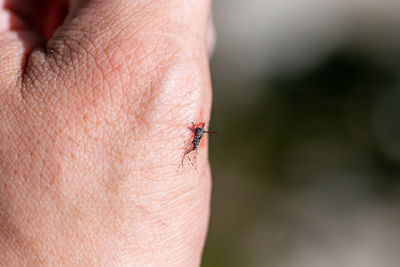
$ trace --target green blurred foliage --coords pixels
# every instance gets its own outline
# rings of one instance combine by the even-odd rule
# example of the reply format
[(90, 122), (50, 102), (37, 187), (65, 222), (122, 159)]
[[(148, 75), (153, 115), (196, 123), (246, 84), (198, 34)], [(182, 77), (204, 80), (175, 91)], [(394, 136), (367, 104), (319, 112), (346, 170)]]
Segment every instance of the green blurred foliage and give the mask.
[[(398, 161), (385, 152), (376, 136), (377, 105), (382, 95), (397, 84), (399, 76), (395, 68), (384, 67), (365, 56), (340, 51), (315, 68), (294, 77), (282, 77), (251, 85), (261, 87), (260, 94), (247, 105), (240, 105), (240, 98), (231, 95), (232, 88), (224, 87), (224, 83), (219, 81), (218, 73), (213, 73), (215, 95), (212, 122), (210, 129), (218, 131), (219, 135), (210, 137), (210, 158), (214, 180), (211, 221), (202, 267), (267, 266), (279, 266), (282, 258), (287, 257), (302, 220), (296, 205), (305, 199), (298, 196), (310, 189), (325, 195), (314, 198), (323, 199), (320, 209), (326, 210), (326, 214), (352, 212), (353, 200), (365, 197), (369, 200), (391, 201), (400, 190), (400, 166)], [(258, 260), (253, 254), (264, 254), (268, 261)]]

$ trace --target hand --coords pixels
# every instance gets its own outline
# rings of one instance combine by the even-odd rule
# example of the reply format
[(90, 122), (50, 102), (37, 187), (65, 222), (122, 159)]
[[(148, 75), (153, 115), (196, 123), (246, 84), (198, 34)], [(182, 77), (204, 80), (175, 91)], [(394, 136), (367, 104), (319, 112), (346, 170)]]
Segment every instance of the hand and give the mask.
[[(199, 266), (208, 224), (210, 189), (210, 174), (205, 136), (199, 148), (195, 169), (186, 159), (180, 167), (185, 145), (193, 135), (188, 128), (192, 123), (208, 122), (211, 103), (211, 87), (209, 77), (207, 49), (207, 36), (209, 1), (175, 0), (77, 0), (39, 1), (42, 5), (28, 6), (29, 0), (0, 0), (0, 242), (0, 265), (21, 266), (49, 265), (54, 266)], [(62, 6), (70, 5), (67, 16), (61, 26)]]

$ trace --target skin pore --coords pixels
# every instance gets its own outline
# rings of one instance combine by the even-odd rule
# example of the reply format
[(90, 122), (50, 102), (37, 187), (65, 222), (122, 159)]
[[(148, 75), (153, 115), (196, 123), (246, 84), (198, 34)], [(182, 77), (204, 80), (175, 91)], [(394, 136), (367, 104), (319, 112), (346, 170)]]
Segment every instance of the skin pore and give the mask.
[(0, 247), (0, 266), (199, 266), (207, 231), (211, 185), (211, 177), (207, 154), (207, 137), (203, 137), (196, 163), (198, 172), (188, 163), (177, 172), (183, 153), (182, 147), (192, 135), (188, 127), (192, 121), (204, 121), (208, 125), (211, 106), (211, 86), (209, 73), (207, 48), (211, 47), (209, 24), (210, 1), (174, 0), (167, 1), (95, 0), (0, 0)]

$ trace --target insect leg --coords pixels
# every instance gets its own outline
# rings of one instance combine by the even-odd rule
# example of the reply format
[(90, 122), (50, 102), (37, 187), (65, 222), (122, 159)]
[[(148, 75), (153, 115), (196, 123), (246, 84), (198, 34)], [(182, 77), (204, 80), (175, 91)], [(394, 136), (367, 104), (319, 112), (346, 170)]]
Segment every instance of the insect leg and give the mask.
[(197, 170), (197, 169), (190, 157), (191, 156), (187, 156), (187, 157), (189, 160), (189, 161), (193, 167)]
[(196, 162), (197, 162), (198, 151), (196, 148), (194, 157), (193, 161)]
[[(182, 158), (182, 162), (181, 163), (183, 167), (184, 160), (187, 155), (195, 149), (192, 147), (190, 148), (188, 148), (186, 149)], [(188, 155), (189, 161), (190, 159)]]

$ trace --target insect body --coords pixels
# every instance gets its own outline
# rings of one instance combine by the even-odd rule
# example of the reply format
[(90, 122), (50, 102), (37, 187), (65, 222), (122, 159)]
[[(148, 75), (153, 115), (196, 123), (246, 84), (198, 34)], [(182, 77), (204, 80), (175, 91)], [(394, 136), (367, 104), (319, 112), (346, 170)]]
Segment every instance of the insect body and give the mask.
[[(184, 153), (184, 155), (182, 159), (182, 166), (183, 164), (184, 159), (190, 152), (195, 151), (197, 156), (197, 149), (199, 145), (204, 133), (208, 133), (217, 134), (216, 132), (212, 132), (206, 131), (204, 130), (205, 124), (205, 123), (196, 124), (192, 123), (192, 127), (188, 128), (192, 131), (194, 135), (192, 140), (188, 147), (186, 149)], [(188, 157), (188, 158), (192, 165), (194, 166), (194, 165), (189, 156)]]

